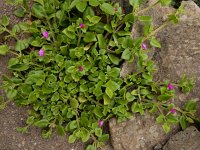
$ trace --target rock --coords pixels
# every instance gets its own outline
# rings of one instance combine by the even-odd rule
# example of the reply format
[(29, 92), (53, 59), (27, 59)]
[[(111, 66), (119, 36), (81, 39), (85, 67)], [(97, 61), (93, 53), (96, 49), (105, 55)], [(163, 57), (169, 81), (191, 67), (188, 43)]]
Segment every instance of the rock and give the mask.
[[(190, 77), (195, 77), (196, 85), (193, 91), (188, 95), (182, 94), (177, 92), (175, 99), (175, 104), (181, 107), (186, 103), (188, 99), (194, 98), (198, 100), (200, 97), (200, 86), (198, 86), (200, 83), (200, 65), (199, 67), (200, 61), (200, 33), (200, 8), (192, 1), (183, 2), (185, 10), (185, 14), (180, 17), (180, 21), (177, 25), (169, 26), (160, 32), (159, 32), (157, 36), (162, 44), (162, 49), (156, 49), (153, 58), (155, 61), (159, 71), (155, 75), (157, 81), (163, 81), (168, 79), (172, 82), (177, 82), (181, 78), (183, 74), (185, 74)], [(200, 115), (200, 111), (196, 114)]]
[(163, 150), (200, 150), (199, 144), (200, 142), (200, 132), (193, 126), (191, 126), (189, 127), (183, 131), (179, 132), (176, 134), (171, 138), (170, 139), (163, 148)]
[[(200, 9), (192, 0), (187, 2), (182, 2), (185, 6), (185, 14), (180, 17), (180, 22), (176, 25), (171, 25), (159, 32), (156, 36), (160, 41), (162, 45), (162, 49), (153, 49), (152, 57), (158, 67), (158, 71), (155, 75), (155, 80), (160, 81), (170, 80), (172, 82), (176, 82), (180, 79), (183, 74), (185, 74), (191, 77), (192, 76), (196, 78), (196, 85), (200, 85), (200, 65), (200, 41)], [(174, 131), (173, 131), (168, 134), (164, 133), (161, 126), (156, 124), (154, 116), (150, 116), (150, 114), (146, 112), (144, 116), (140, 116), (136, 115), (131, 120), (124, 122), (120, 123), (116, 123), (116, 119), (112, 119), (109, 124), (110, 128), (112, 143), (115, 150), (145, 150), (151, 149), (159, 143), (161, 144), (160, 147), (166, 142), (170, 135), (174, 133), (178, 130), (178, 126), (174, 127)], [(174, 103), (181, 108), (191, 97), (198, 100), (200, 97), (200, 86), (196, 86), (191, 94), (185, 96), (185, 95), (177, 91)], [(148, 14), (153, 15), (153, 17), (158, 19), (155, 22), (155, 27), (163, 23), (165, 19), (164, 14), (168, 14), (175, 9), (167, 7), (161, 8), (159, 5), (147, 13)], [(125, 63), (123, 66), (122, 73), (124, 76), (132, 71), (135, 66), (133, 62), (133, 65)]]
[(161, 125), (157, 124), (154, 124), (155, 120), (154, 116), (153, 116), (147, 112), (144, 112), (146, 113), (142, 116), (138, 114), (135, 115), (132, 119), (125, 122), (119, 123), (118, 124), (115, 118), (114, 118), (110, 120), (109, 124), (110, 128), (111, 140), (114, 150), (148, 150), (153, 148), (157, 143), (161, 143), (161, 145), (166, 142), (165, 140), (169, 138), (171, 134), (177, 132), (178, 128), (173, 127), (173, 131), (172, 132), (168, 134), (164, 133), (163, 129), (162, 129)]

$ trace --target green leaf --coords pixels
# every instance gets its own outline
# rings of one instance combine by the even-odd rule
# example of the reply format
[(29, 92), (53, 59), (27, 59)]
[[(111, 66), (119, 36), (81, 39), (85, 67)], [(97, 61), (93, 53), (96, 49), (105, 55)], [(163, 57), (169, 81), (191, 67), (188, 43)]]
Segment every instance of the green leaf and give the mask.
[(15, 47), (16, 51), (21, 51), (27, 48), (28, 48), (29, 44), (27, 40), (18, 40), (16, 43)]
[(166, 117), (166, 119), (168, 123), (172, 123), (175, 124), (179, 122), (178, 118), (177, 117), (177, 116), (170, 114)]
[(108, 54), (109, 58), (113, 64), (118, 65), (120, 61), (120, 59), (116, 56), (112, 54)]
[(33, 91), (29, 94), (28, 102), (31, 103), (35, 102), (37, 99), (36, 93)]
[(120, 87), (121, 86), (117, 83), (111, 80), (110, 80), (105, 84), (106, 88), (109, 88), (113, 90), (111, 91), (115, 91), (119, 89)]
[(58, 92), (56, 92), (52, 95), (51, 100), (52, 101), (58, 101), (60, 97)]
[(140, 111), (139, 106), (140, 105), (136, 102), (134, 102), (133, 104), (132, 102), (131, 111), (134, 112), (139, 112)]
[(6, 30), (5, 27), (4, 28), (1, 24), (0, 27), (0, 34), (4, 32)]
[(91, 16), (93, 17), (89, 16), (87, 17), (88, 19), (93, 25), (99, 23), (99, 22), (101, 19), (101, 17), (97, 16)]
[(80, 0), (76, 3), (76, 7), (80, 12), (84, 12), (85, 9), (87, 5), (87, 1), (81, 0), (80, 2)]
[(116, 67), (113, 68), (109, 71), (107, 73), (108, 75), (114, 78), (115, 78), (119, 77), (121, 69)]
[(97, 37), (100, 50), (101, 49), (106, 49), (106, 41), (103, 35), (104, 34), (98, 34)]
[(42, 5), (43, 7), (44, 5), (44, 0), (34, 0), (34, 2), (36, 2)]
[(126, 94), (126, 98), (128, 102), (130, 102), (136, 99), (137, 98), (128, 92)]
[(76, 37), (75, 33), (68, 30), (68, 28), (67, 28), (62, 31), (66, 36), (67, 34), (67, 37), (71, 39), (75, 39)]
[(113, 31), (112, 28), (110, 24), (106, 24), (104, 27), (104, 29), (110, 33), (114, 32)]
[(35, 47), (40, 47), (41, 45), (40, 41), (39, 40), (35, 40), (31, 42), (31, 45)]
[(131, 56), (131, 53), (129, 49), (125, 49), (122, 54), (121, 58), (126, 60), (130, 60)]
[(162, 127), (166, 134), (167, 133), (170, 131), (170, 124), (165, 122), (162, 126)]
[(169, 100), (172, 96), (166, 94), (164, 95), (160, 95), (158, 96), (158, 100), (162, 100), (160, 101), (164, 100), (163, 101)]
[(95, 34), (96, 33), (91, 32), (87, 32), (85, 35), (83, 40), (88, 43), (97, 41)]
[(169, 15), (168, 19), (170, 20), (168, 21), (172, 21), (175, 25), (176, 24), (179, 22), (179, 17), (175, 14), (171, 14), (172, 15)]
[(41, 120), (40, 120), (34, 123), (34, 125), (38, 127), (43, 128), (48, 126), (49, 122), (47, 119), (43, 119)]
[(95, 16), (95, 13), (93, 9), (91, 8), (93, 7), (87, 7), (84, 12), (83, 14), (83, 18), (86, 20), (88, 16), (92, 17)]
[(188, 125), (188, 123), (186, 117), (182, 116), (181, 116), (179, 120), (180, 124), (182, 129), (186, 129)]
[[(111, 100), (109, 96), (108, 96), (105, 92), (103, 96), (104, 101), (104, 105), (109, 105), (111, 102)], [(112, 94), (111, 93), (111, 95), (112, 95)]]
[(196, 111), (196, 103), (198, 103), (194, 100), (191, 100), (187, 102), (184, 107), (185, 110), (190, 112), (191, 111)]
[(156, 119), (156, 123), (162, 123), (164, 121), (165, 117), (163, 114), (160, 114)]
[(1, 20), (1, 24), (5, 27), (9, 25), (9, 18), (5, 15), (4, 14)]
[(15, 129), (19, 132), (24, 133), (28, 133), (28, 126), (24, 127), (18, 127)]
[(150, 41), (151, 46), (161, 48), (161, 44), (158, 42), (160, 41), (158, 41), (154, 38), (153, 37)]
[(7, 103), (4, 102), (0, 103), (0, 111), (4, 109), (5, 109), (6, 105), (6, 104)]
[(161, 5), (163, 6), (167, 6), (171, 4), (172, 0), (160, 0)]
[(30, 125), (34, 123), (34, 116), (29, 116), (26, 121), (27, 124)]
[(15, 97), (16, 97), (18, 92), (17, 91), (16, 89), (10, 89), (6, 91), (7, 98), (10, 100), (11, 100)]
[(97, 97), (101, 96), (102, 95), (102, 91), (101, 87), (95, 87), (93, 91), (93, 94)]
[(88, 89), (87, 85), (83, 85), (85, 84), (81, 85), (80, 86), (80, 92), (86, 92)]
[(76, 140), (76, 138), (73, 134), (69, 136), (68, 142), (70, 143), (74, 143)]
[(70, 104), (72, 108), (78, 108), (79, 106), (79, 104), (77, 100), (73, 98), (70, 99)]
[(16, 65), (15, 65), (9, 68), (9, 69), (17, 71), (24, 71), (29, 69), (29, 65), (25, 64), (18, 64)]
[(65, 134), (65, 130), (63, 126), (61, 125), (57, 125), (57, 131), (58, 135), (64, 136)]
[(45, 10), (43, 6), (38, 3), (34, 3), (32, 7), (32, 12), (33, 16), (38, 17), (36, 18), (42, 19), (45, 15)]
[(24, 8), (20, 7), (14, 11), (14, 15), (18, 17), (24, 17), (26, 10)]
[(139, 21), (144, 22), (152, 22), (152, 17), (150, 16), (139, 16), (138, 19)]
[(114, 91), (112, 89), (108, 88), (106, 88), (106, 91), (105, 91), (107, 95), (111, 98), (113, 97), (114, 93)]
[(6, 45), (0, 45), (0, 55), (5, 55), (8, 51), (9, 53), (9, 47)]
[(88, 145), (86, 149), (87, 150), (96, 150), (95, 146), (93, 145)]
[(87, 142), (89, 140), (90, 136), (90, 132), (85, 128), (81, 128), (81, 134), (82, 132), (81, 138), (82, 142)]
[(112, 5), (108, 3), (102, 3), (104, 4), (100, 5), (100, 9), (107, 14), (112, 15), (116, 14), (115, 13), (114, 9)]
[(101, 3), (97, 0), (89, 0), (89, 3), (90, 5), (95, 7), (99, 5)]
[(98, 138), (99, 137), (102, 135), (102, 129), (100, 128), (95, 128), (95, 134)]
[(42, 138), (47, 139), (51, 137), (52, 133), (52, 129), (48, 129), (50, 130), (45, 131), (47, 130), (43, 130), (42, 133)]
[(101, 142), (104, 142), (109, 140), (109, 134), (103, 134), (102, 136), (97, 139)]

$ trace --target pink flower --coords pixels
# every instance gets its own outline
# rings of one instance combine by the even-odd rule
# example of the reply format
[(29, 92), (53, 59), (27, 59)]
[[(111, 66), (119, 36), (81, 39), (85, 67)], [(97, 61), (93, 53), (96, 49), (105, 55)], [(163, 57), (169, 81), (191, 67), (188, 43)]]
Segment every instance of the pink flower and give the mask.
[(49, 33), (46, 31), (45, 31), (42, 33), (43, 37), (44, 38), (48, 38), (49, 37)]
[(103, 120), (99, 120), (98, 123), (99, 126), (102, 127), (104, 123), (104, 121)]
[(168, 89), (171, 90), (175, 89), (174, 88), (173, 85), (169, 83), (168, 85)]
[(176, 113), (176, 109), (172, 108), (171, 107), (170, 111), (172, 114)]
[(114, 11), (117, 12), (118, 8), (117, 10), (117, 7), (114, 7)]
[(80, 23), (79, 27), (83, 29), (84, 27), (85, 29), (85, 24), (81, 23)]
[(144, 50), (148, 49), (147, 48), (145, 43), (142, 43), (142, 49)]
[(83, 65), (82, 67), (81, 65), (79, 68), (79, 71), (83, 71), (84, 69)]
[(41, 48), (38, 54), (39, 54), (40, 57), (42, 57), (46, 54), (45, 53), (44, 49)]

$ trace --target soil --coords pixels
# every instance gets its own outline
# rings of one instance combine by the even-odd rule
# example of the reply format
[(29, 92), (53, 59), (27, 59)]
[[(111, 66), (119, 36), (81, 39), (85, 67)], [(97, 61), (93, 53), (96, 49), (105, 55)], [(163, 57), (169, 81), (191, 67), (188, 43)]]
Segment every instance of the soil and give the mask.
[[(79, 142), (73, 143), (75, 144), (70, 144), (67, 142), (67, 138), (66, 136), (62, 137), (61, 136), (57, 136), (55, 132), (51, 138), (47, 140), (41, 138), (41, 130), (37, 128), (31, 128), (29, 133), (27, 134), (23, 134), (16, 131), (16, 128), (25, 126), (26, 115), (28, 110), (28, 108), (23, 108), (17, 107), (14, 103), (10, 103), (6, 108), (5, 110), (0, 110), (0, 150), (83, 150), (85, 149), (85, 145)], [(10, 6), (8, 6), (5, 2), (5, 0), (0, 0), (0, 19), (4, 14), (7, 15), (11, 20), (11, 25), (15, 24), (21, 20), (17, 18), (13, 15), (14, 8)], [(0, 83), (1, 85), (1, 80), (2, 74), (8, 73), (7, 67), (7, 63), (9, 59), (11, 56), (0, 56)], [(2, 36), (0, 36), (0, 44), (2, 44)], [(0, 94), (4, 96), (4, 92), (0, 90)], [(12, 41), (8, 44), (13, 44)]]

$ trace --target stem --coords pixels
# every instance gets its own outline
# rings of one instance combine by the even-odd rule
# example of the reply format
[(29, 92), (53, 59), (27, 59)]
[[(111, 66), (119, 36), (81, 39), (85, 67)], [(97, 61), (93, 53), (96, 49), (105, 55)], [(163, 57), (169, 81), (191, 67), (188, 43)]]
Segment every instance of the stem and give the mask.
[(6, 27), (5, 30), (7, 32), (13, 37), (17, 40), (19, 40), (16, 35), (17, 34), (13, 34), (10, 30), (9, 31)]
[(76, 114), (76, 118), (78, 129), (79, 127), (80, 129), (79, 118), (77, 114), (79, 113), (77, 112), (79, 111), (75, 110)]
[(123, 24), (124, 23), (120, 24), (118, 28), (117, 28), (115, 32), (119, 31), (120, 29), (123, 25)]
[(83, 32), (82, 34), (82, 31), (80, 35), (80, 31), (78, 32), (79, 38), (78, 36), (77, 48), (80, 44), (81, 39)]
[(155, 6), (160, 2), (158, 0), (157, 2), (147, 7), (146, 8), (139, 11), (134, 15), (138, 16), (137, 15), (145, 12), (149, 10)]
[(160, 106), (158, 103), (157, 107), (159, 111), (162, 115), (164, 115), (162, 111), (159, 106)]
[(15, 52), (11, 50), (9, 52), (19, 57), (20, 55)]
[(30, 65), (33, 65), (38, 67), (45, 68), (43, 66), (33, 63), (30, 63)]
[(91, 136), (95, 143), (96, 141), (97, 143), (97, 139), (96, 138), (92, 133)]
[(144, 41), (151, 37), (152, 36), (153, 36), (158, 32), (168, 25), (170, 21), (166, 21), (166, 22), (152, 32), (145, 38), (142, 40)]
[(52, 32), (53, 36), (53, 40), (55, 43), (56, 39), (55, 41), (55, 35), (51, 25), (50, 21), (48, 17), (46, 17), (47, 23), (51, 32)]

